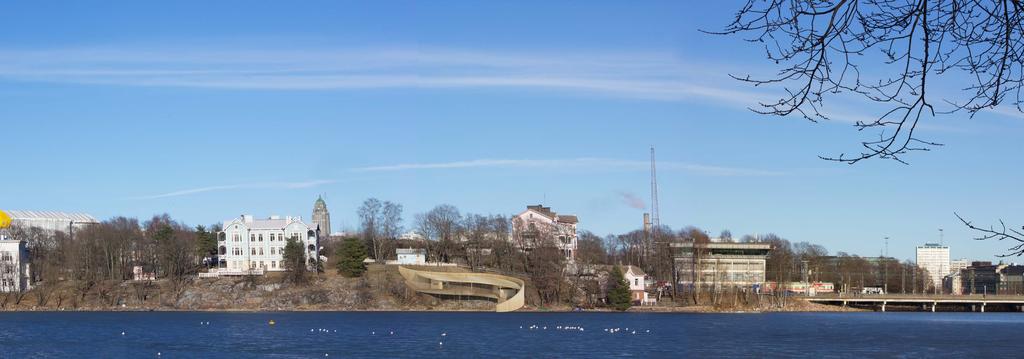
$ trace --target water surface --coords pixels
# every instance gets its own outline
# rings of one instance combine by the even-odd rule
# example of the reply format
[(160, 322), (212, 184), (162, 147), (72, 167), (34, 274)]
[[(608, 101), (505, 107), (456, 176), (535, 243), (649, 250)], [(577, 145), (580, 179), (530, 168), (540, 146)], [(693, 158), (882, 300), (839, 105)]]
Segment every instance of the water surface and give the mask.
[(106, 313), (45, 312), (41, 313), (0, 313), (0, 358), (151, 358), (211, 358), (409, 358), (413, 357), (584, 358), (629, 357), (677, 358), (684, 357), (881, 357), (904, 358), (931, 357), (1021, 357), (1018, 339), (1024, 324), (1024, 315), (1017, 313), (802, 313), (734, 314), (558, 313), (353, 313), (324, 312), (248, 313), (174, 312)]

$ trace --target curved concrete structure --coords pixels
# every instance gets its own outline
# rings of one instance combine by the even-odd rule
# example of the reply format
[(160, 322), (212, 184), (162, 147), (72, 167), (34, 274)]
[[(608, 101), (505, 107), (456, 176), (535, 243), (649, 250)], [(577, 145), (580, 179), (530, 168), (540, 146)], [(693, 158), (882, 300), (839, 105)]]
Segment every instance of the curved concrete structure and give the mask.
[(494, 299), (498, 302), (496, 308), (496, 312), (509, 312), (517, 310), (525, 305), (525, 282), (517, 278), (488, 273), (454, 272), (437, 272), (416, 270), (403, 267), (399, 267), (400, 273), (406, 281), (406, 285), (417, 292), (430, 294), (443, 295), (480, 297)]

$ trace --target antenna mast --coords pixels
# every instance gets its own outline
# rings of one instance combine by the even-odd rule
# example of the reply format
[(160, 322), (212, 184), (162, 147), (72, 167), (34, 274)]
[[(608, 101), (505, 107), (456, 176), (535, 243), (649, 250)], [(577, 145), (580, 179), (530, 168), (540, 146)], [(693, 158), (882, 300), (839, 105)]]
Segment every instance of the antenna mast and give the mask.
[(658, 190), (656, 170), (655, 148), (652, 145), (650, 150), (651, 162), (651, 203), (652, 229), (653, 238), (656, 242), (658, 233), (660, 226), (660, 220), (658, 196)]

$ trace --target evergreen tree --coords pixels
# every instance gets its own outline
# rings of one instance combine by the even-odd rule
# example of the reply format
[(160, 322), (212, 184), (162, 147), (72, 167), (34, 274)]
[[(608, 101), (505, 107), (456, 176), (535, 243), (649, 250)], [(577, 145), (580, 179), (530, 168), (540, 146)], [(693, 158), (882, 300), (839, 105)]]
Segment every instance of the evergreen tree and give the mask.
[(630, 295), (629, 286), (625, 279), (622, 271), (619, 266), (614, 266), (608, 279), (607, 288), (608, 289), (607, 296), (609, 305), (620, 311), (624, 311), (630, 308), (632, 304)]
[(305, 281), (307, 269), (303, 245), (298, 241), (292, 238), (288, 238), (284, 249), (283, 260), (283, 264), (287, 272), (286, 278), (295, 283), (301, 283)]
[(365, 272), (366, 268), (364, 261), (368, 256), (366, 247), (360, 239), (356, 238), (346, 238), (335, 253), (338, 259), (337, 265), (337, 269), (340, 274), (347, 277), (359, 277)]
[(214, 256), (217, 252), (217, 241), (216, 239), (217, 233), (206, 230), (206, 227), (202, 225), (198, 225), (195, 230), (195, 234), (197, 243), (197, 250), (200, 256)]

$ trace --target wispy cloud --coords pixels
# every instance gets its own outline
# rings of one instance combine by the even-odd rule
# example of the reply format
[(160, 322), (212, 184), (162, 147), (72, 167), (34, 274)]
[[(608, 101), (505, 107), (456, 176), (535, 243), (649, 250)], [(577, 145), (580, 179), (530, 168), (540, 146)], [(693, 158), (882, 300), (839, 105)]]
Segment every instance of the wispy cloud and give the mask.
[(704, 65), (688, 63), (666, 53), (510, 53), (434, 48), (313, 49), (235, 50), (201, 48), (153, 49), (100, 47), (38, 50), (0, 50), (0, 78), (19, 81), (93, 84), (103, 85), (179, 87), (264, 90), (306, 90), (396, 88), (499, 88), (549, 90), (661, 101), (712, 100), (745, 106), (765, 97), (738, 83), (723, 87), (724, 71), (717, 77), (710, 77)]
[(623, 203), (630, 207), (630, 208), (643, 210), (647, 207), (646, 202), (642, 199), (636, 195), (630, 192), (624, 191), (619, 191), (618, 194)]
[[(389, 165), (352, 168), (353, 172), (374, 172), (420, 170), (457, 169), (476, 168), (577, 168), (631, 170), (648, 170), (651, 163), (644, 161), (611, 159), (603, 158), (575, 158), (571, 159), (480, 159), (460, 161), (423, 163), (408, 163)], [(786, 174), (782, 172), (753, 169), (704, 165), (664, 161), (658, 162), (659, 170), (678, 170), (691, 172), (703, 175), (720, 176), (776, 176)]]
[(156, 199), (183, 196), (207, 192), (243, 189), (297, 189), (314, 187), (338, 182), (334, 180), (312, 180), (301, 182), (278, 182), (256, 183), (251, 183), (224, 185), (203, 187), (187, 189), (158, 194), (133, 197), (128, 199), (139, 200)]
[(1022, 112), (1016, 108), (1011, 106), (1002, 106), (987, 110), (989, 112), (1008, 117), (1020, 119), (1024, 119), (1024, 112)]

